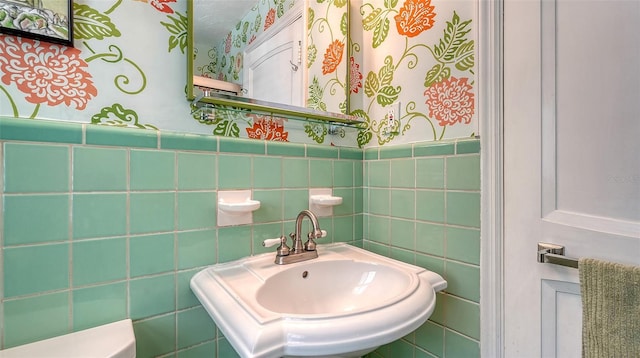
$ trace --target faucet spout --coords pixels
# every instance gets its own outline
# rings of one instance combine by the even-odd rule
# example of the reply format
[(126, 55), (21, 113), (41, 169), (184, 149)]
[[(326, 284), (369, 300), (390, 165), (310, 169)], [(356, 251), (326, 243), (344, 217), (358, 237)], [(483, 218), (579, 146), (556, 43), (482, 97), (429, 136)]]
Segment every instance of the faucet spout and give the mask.
[[(302, 210), (298, 215), (296, 219), (295, 226), (295, 231), (293, 239), (294, 243), (293, 248), (294, 253), (299, 253), (304, 251), (315, 250), (315, 244), (312, 240), (316, 238), (322, 237), (322, 232), (320, 228), (318, 220), (315, 214), (308, 210)], [(308, 246), (303, 248), (302, 239), (302, 223), (305, 217), (309, 218), (311, 222), (312, 226), (312, 231), (309, 235), (309, 240), (305, 246)]]
[[(289, 248), (286, 244), (286, 238), (284, 235), (279, 239), (281, 244), (278, 248), (275, 263), (281, 265), (294, 263), (313, 259), (318, 257), (318, 253), (316, 249), (316, 244), (313, 240), (319, 238), (326, 236), (326, 231), (320, 229), (318, 220), (315, 214), (308, 210), (303, 210), (297, 216), (295, 224), (295, 231), (289, 235), (293, 241), (293, 247)], [(312, 230), (308, 235), (308, 239), (303, 245), (302, 240), (302, 223), (305, 217), (309, 219), (312, 225)], [(263, 246), (270, 246), (274, 244), (274, 240), (279, 241), (276, 239), (270, 239), (263, 242)]]

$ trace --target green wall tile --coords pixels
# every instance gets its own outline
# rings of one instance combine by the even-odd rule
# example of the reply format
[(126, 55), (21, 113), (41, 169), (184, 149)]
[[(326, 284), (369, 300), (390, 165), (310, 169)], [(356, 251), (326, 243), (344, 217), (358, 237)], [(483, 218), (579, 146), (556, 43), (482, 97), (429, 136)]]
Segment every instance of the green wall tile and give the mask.
[(216, 230), (210, 230), (180, 232), (177, 234), (178, 260), (178, 269), (185, 269), (215, 264), (217, 255), (217, 243)]
[(343, 198), (342, 204), (333, 207), (333, 212), (334, 216), (341, 215), (350, 215), (355, 213), (354, 202), (354, 188), (335, 188), (333, 191), (333, 195)]
[(391, 215), (395, 217), (399, 217), (409, 219), (415, 219), (415, 190), (392, 189), (391, 192)]
[(294, 159), (284, 158), (283, 161), (283, 168), (285, 168), (283, 179), (283, 187), (288, 188), (308, 188), (309, 184), (309, 159)]
[(210, 340), (215, 338), (216, 332), (216, 325), (204, 308), (201, 306), (182, 311), (177, 313), (177, 348), (180, 349)]
[(128, 167), (127, 158), (128, 155), (126, 149), (102, 148), (80, 147), (75, 147), (73, 153), (73, 185), (74, 191), (123, 191), (127, 189), (127, 171)]
[(129, 251), (130, 259), (130, 273), (131, 277), (162, 273), (174, 270), (175, 266), (174, 257), (174, 233), (164, 234), (140, 236), (134, 236), (130, 238), (130, 247)]
[(416, 187), (419, 188), (440, 189), (444, 188), (444, 158), (420, 158), (416, 160)]
[(445, 319), (445, 310), (447, 298), (450, 296), (442, 292), (436, 292), (436, 305), (432, 314), (429, 318), (429, 320), (435, 323), (443, 326), (446, 324)]
[(367, 160), (375, 160), (379, 159), (379, 149), (377, 148), (368, 148), (364, 149), (364, 159)]
[(225, 137), (219, 137), (219, 144), (220, 152), (236, 153), (257, 154), (265, 154), (265, 141), (249, 139), (240, 139)]
[(223, 358), (221, 357), (228, 358), (240, 358), (240, 357), (227, 340), (223, 338), (218, 341), (218, 357)]
[(415, 331), (416, 345), (424, 349), (438, 357), (442, 357), (444, 350), (444, 328), (430, 321), (427, 321)]
[(177, 224), (178, 230), (213, 228), (216, 226), (217, 216), (216, 206), (217, 200), (216, 192), (178, 192), (177, 197), (178, 202), (177, 209)]
[(177, 272), (177, 277), (176, 283), (177, 287), (177, 308), (178, 310), (196, 306), (200, 305), (200, 302), (194, 294), (190, 287), (190, 283), (191, 279), (195, 274), (201, 270), (201, 268), (198, 268), (190, 270)]
[(455, 153), (455, 147), (454, 143), (425, 142), (423, 143), (419, 143), (414, 146), (414, 157), (432, 156), (451, 155)]
[(0, 118), (0, 139), (7, 140), (18, 140), (42, 142), (49, 142), (82, 144), (82, 126), (75, 123), (64, 123), (59, 121), (20, 119), (12, 119)]
[(476, 341), (470, 339), (453, 331), (447, 329), (445, 332), (445, 353), (446, 357), (454, 357), (477, 358), (481, 357), (480, 348), (480, 344)]
[(176, 314), (170, 314), (165, 316), (155, 317), (147, 320), (137, 321), (133, 323), (134, 335), (136, 339), (136, 358), (156, 357), (169, 352), (173, 352), (176, 348)]
[(446, 196), (447, 198), (447, 222), (450, 224), (475, 227), (480, 227), (480, 193), (466, 192), (447, 192)]
[(364, 159), (364, 154), (362, 149), (358, 148), (339, 147), (339, 155), (340, 159), (351, 159), (355, 160), (360, 161)]
[(320, 188), (333, 187), (333, 174), (332, 161), (328, 160), (314, 159), (310, 159), (310, 186), (313, 187)]
[(309, 206), (309, 191), (306, 189), (302, 189), (298, 190), (283, 190), (284, 200), (284, 220), (294, 220), (299, 212), (303, 210)]
[(396, 260), (406, 263), (411, 264), (415, 264), (415, 251), (399, 248), (395, 247), (391, 247), (390, 251), (391, 249), (390, 257)]
[[(354, 220), (352, 216), (344, 216), (342, 217), (334, 217), (333, 233), (333, 242), (354, 242)], [(328, 243), (322, 238), (316, 241), (319, 243)]]
[(363, 186), (364, 182), (364, 164), (361, 162), (354, 162), (354, 184), (352, 184), (356, 187), (360, 187)]
[(420, 253), (416, 253), (416, 265), (424, 268), (439, 274), (444, 277), (444, 260), (440, 258), (434, 257), (429, 255), (425, 255)]
[(380, 148), (380, 159), (404, 158), (412, 158), (412, 146), (402, 145), (400, 146), (384, 147)]
[(136, 150), (131, 150), (130, 155), (130, 186), (131, 190), (145, 190), (149, 191), (156, 190), (170, 190), (175, 188), (175, 153), (168, 151)]
[(369, 235), (368, 239), (379, 243), (390, 244), (390, 222), (389, 218), (385, 217), (369, 216)]
[(220, 155), (218, 159), (218, 185), (219, 189), (247, 189), (251, 188), (252, 182), (252, 160), (250, 156), (232, 155)]
[(251, 255), (251, 248), (252, 244), (251, 229), (249, 226), (237, 226), (235, 227), (225, 227), (219, 229), (218, 254), (218, 262), (227, 262)]
[(445, 196), (443, 191), (436, 191), (416, 190), (416, 219), (421, 220), (444, 223)]
[(148, 130), (128, 128), (124, 128), (95, 125), (87, 125), (86, 130), (86, 144), (93, 145), (102, 145), (128, 147), (133, 147), (158, 148), (158, 141), (157, 132), (154, 130)]
[(386, 189), (369, 189), (369, 212), (372, 214), (389, 215), (390, 211), (390, 190)]
[(61, 292), (30, 297), (13, 300), (8, 300), (4, 302), (4, 349), (69, 333), (69, 292)]
[(360, 214), (354, 216), (354, 239), (357, 241), (355, 242), (362, 241), (364, 237), (364, 215)]
[(420, 252), (442, 257), (444, 256), (445, 240), (445, 229), (443, 225), (433, 224), (420, 222), (416, 222), (416, 250)]
[(218, 139), (216, 136), (182, 133), (160, 132), (160, 147), (164, 149), (191, 150), (216, 152), (218, 147)]
[(414, 346), (409, 343), (402, 340), (398, 340), (389, 344), (389, 355), (388, 357), (392, 358), (413, 357), (414, 353)]
[(69, 212), (70, 200), (69, 195), (22, 195), (18, 196), (4, 195), (4, 245), (8, 246), (12, 245), (69, 240)]
[(125, 279), (127, 276), (127, 244), (125, 238), (85, 240), (73, 243), (73, 286), (80, 286), (97, 283)]
[(390, 161), (386, 160), (382, 161), (372, 161), (368, 163), (368, 183), (370, 187), (389, 187), (390, 183)]
[(4, 281), (4, 297), (11, 297), (48, 291), (69, 288), (69, 244), (55, 244), (17, 247), (9, 248), (4, 248), (4, 263), (3, 267)]
[(336, 187), (352, 187), (354, 184), (354, 166), (353, 161), (337, 160), (333, 162), (334, 167), (333, 184)]
[(216, 357), (217, 352), (217, 348), (216, 341), (212, 341), (206, 343), (191, 347), (187, 349), (183, 350), (177, 352), (177, 358), (193, 358), (212, 357)]
[(447, 286), (446, 291), (449, 293), (478, 303), (480, 296), (480, 272), (479, 267), (466, 264), (459, 263), (452, 261), (446, 261), (445, 266), (445, 278), (447, 281)]
[(458, 141), (456, 144), (456, 154), (480, 153), (480, 140), (465, 140), (463, 141)]
[(130, 312), (131, 318), (135, 320), (165, 313), (175, 311), (176, 307), (175, 296), (175, 275), (173, 273), (163, 275), (130, 280)]
[(479, 339), (480, 335), (480, 312), (478, 304), (473, 303), (453, 296), (448, 296), (445, 305), (445, 314), (447, 327), (475, 339)]
[(78, 331), (109, 323), (127, 318), (127, 309), (128, 305), (127, 292), (127, 284), (124, 282), (77, 289), (72, 291), (73, 301), (73, 330)]
[(390, 248), (388, 245), (375, 242), (371, 241), (365, 241), (363, 247), (365, 249), (374, 253), (388, 257), (390, 256)]
[(174, 215), (175, 197), (174, 193), (134, 193), (130, 194), (130, 233), (144, 233), (170, 231), (174, 231)]
[(395, 219), (391, 219), (391, 232), (390, 239), (391, 245), (402, 248), (406, 249), (415, 250), (415, 226), (414, 221), (408, 220)]
[(253, 219), (254, 223), (262, 223), (278, 221), (283, 221), (283, 192), (280, 190), (253, 190), (253, 199), (260, 201), (260, 208), (253, 212)]
[(127, 212), (126, 208), (127, 200), (126, 194), (73, 194), (73, 239), (112, 236), (121, 236), (126, 234)]
[(480, 190), (480, 155), (473, 155), (471, 156), (462, 156), (450, 157), (446, 159), (446, 167), (447, 189), (470, 190)]
[(447, 248), (446, 257), (456, 260), (479, 265), (480, 263), (480, 230), (476, 229), (471, 229), (452, 227), (447, 227), (446, 232)]
[(21, 192), (25, 193), (32, 192), (65, 192), (69, 191), (70, 175), (70, 159), (69, 148), (65, 146), (6, 143), (4, 150), (4, 175), (5, 192), (11, 193)]
[(411, 188), (416, 188), (415, 161), (412, 159), (398, 159), (390, 162), (390, 187)]
[(178, 177), (178, 189), (185, 190), (216, 190), (216, 156), (213, 154), (189, 153), (177, 153)]
[(271, 156), (286, 156), (305, 157), (305, 147), (303, 144), (289, 143), (269, 141), (265, 143), (267, 143), (267, 154)]
[(307, 157), (323, 158), (338, 159), (339, 157), (339, 150), (337, 147), (329, 146), (323, 146), (307, 145)]
[(253, 162), (253, 188), (282, 188), (283, 167), (281, 158), (265, 157), (254, 157)]

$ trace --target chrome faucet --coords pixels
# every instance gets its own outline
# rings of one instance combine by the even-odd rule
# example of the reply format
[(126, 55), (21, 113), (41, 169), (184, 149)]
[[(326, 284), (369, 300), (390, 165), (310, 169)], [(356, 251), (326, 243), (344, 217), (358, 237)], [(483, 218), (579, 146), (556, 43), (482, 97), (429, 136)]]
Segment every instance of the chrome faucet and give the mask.
[[(315, 240), (316, 239), (326, 236), (326, 232), (321, 230), (316, 216), (314, 213), (308, 210), (303, 210), (297, 216), (295, 224), (295, 232), (289, 235), (293, 242), (293, 247), (289, 248), (286, 243), (287, 239), (284, 235), (278, 239), (265, 240), (262, 246), (272, 246), (266, 244), (274, 240), (281, 244), (277, 249), (277, 253), (275, 261), (276, 264), (288, 264), (313, 259), (318, 257)], [(307, 240), (303, 245), (302, 238), (302, 223), (305, 217), (310, 219), (312, 226), (312, 231), (307, 236)]]

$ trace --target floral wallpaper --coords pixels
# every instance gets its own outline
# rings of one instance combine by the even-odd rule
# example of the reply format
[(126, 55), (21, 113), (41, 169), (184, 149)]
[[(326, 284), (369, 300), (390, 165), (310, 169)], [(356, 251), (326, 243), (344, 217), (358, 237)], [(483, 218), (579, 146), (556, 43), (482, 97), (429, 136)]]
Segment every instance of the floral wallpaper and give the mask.
[[(229, 111), (217, 111), (212, 121), (193, 114), (190, 104), (186, 99), (186, 47), (187, 35), (186, 0), (73, 0), (74, 48), (0, 33), (0, 116), (77, 122), (259, 139), (346, 146), (375, 146), (465, 137), (477, 134), (475, 79), (475, 0), (308, 0), (307, 25), (308, 107), (337, 112), (348, 112), (361, 118), (364, 124), (358, 129), (253, 114), (249, 116)], [(277, 21), (291, 6), (294, 0), (259, 0), (259, 11), (240, 23), (216, 53), (224, 53), (229, 46), (228, 57), (209, 57), (209, 50), (199, 52), (206, 57), (194, 72), (228, 80), (241, 77), (241, 47)]]
[[(186, 3), (179, 3), (174, 0), (145, 0), (129, 1), (75, 0), (72, 8), (74, 39), (74, 48), (16, 36), (0, 35), (0, 115), (23, 118), (63, 120), (153, 129), (163, 128), (175, 130), (190, 128), (174, 121), (183, 116), (188, 107), (184, 102), (184, 74), (170, 74), (165, 77), (166, 68), (185, 68), (184, 58), (186, 49)], [(142, 27), (149, 35), (142, 47), (140, 41), (133, 41), (140, 33)], [(173, 102), (164, 104), (157, 100), (165, 97), (171, 97)], [(6, 9), (0, 9), (0, 18), (4, 18)], [(143, 26), (135, 19), (147, 19)], [(182, 106), (174, 106), (178, 101)]]
[(475, 78), (475, 27), (473, 19), (476, 4), (472, 1), (406, 0), (374, 0), (370, 1), (351, 1), (351, 33), (360, 35), (351, 37), (351, 64), (350, 91), (351, 113), (363, 119), (366, 129), (359, 133), (357, 140), (359, 146), (379, 146), (390, 144), (473, 136), (477, 134), (478, 122), (476, 117)]

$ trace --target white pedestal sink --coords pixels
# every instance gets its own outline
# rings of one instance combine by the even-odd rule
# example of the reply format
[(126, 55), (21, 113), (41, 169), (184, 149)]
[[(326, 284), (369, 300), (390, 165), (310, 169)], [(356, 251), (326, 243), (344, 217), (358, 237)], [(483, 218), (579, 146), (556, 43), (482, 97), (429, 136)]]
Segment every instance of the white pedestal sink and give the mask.
[(318, 245), (319, 258), (287, 265), (274, 265), (275, 253), (258, 255), (227, 263), (210, 266), (196, 274), (191, 281), (192, 290), (228, 340), (242, 357), (272, 357), (295, 356), (317, 357), (336, 356), (360, 356), (382, 345), (399, 339), (422, 325), (432, 313), (436, 302), (435, 292), (445, 289), (447, 282), (436, 273), (372, 253), (346, 244)]

